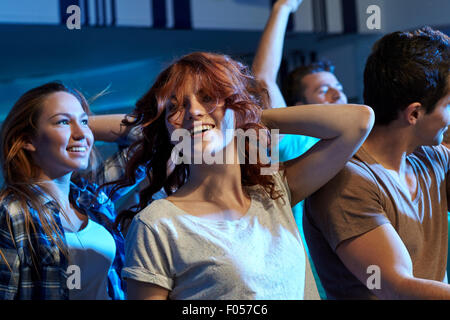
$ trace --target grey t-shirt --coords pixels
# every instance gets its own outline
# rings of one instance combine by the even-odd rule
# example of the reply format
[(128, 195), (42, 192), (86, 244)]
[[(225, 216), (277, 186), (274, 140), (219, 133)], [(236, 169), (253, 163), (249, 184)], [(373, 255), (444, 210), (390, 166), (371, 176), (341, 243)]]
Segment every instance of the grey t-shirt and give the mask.
[(305, 253), (292, 213), (286, 179), (277, 172), (274, 176), (277, 189), (282, 191), (285, 196), (276, 200), (271, 199), (257, 187), (248, 188), (251, 199), (251, 206), (244, 216), (236, 220), (219, 221), (190, 215), (164, 199), (156, 200), (134, 218), (127, 235), (125, 267), (122, 272), (123, 277), (154, 284), (170, 290), (169, 299), (303, 299), (305, 288), (305, 271), (307, 264)]
[(310, 252), (322, 283), (329, 299), (373, 299), (377, 297), (345, 267), (335, 252), (338, 245), (345, 240), (361, 235), (385, 223), (390, 223), (397, 232), (405, 245), (411, 257), (413, 265), (413, 272), (416, 277), (444, 282), (446, 271), (448, 229), (447, 214), (447, 175), (449, 171), (449, 149), (443, 146), (435, 147), (420, 147), (406, 158), (413, 168), (418, 184), (416, 197), (412, 200), (408, 190), (404, 189), (390, 172), (378, 163), (362, 147), (339, 174), (305, 201), (304, 230)]

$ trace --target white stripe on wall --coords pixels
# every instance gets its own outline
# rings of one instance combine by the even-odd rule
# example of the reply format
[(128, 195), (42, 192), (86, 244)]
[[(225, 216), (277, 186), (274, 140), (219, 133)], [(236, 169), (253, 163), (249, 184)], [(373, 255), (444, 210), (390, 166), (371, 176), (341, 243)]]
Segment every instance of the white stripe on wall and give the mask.
[(342, 7), (342, 3), (341, 1), (333, 0), (326, 0), (326, 6), (327, 28), (327, 32), (332, 33), (342, 33), (344, 30), (343, 20)]
[(0, 3), (0, 23), (35, 24), (60, 24), (59, 5), (59, 0), (21, 0), (7, 1), (1, 0)]
[(88, 0), (89, 14), (89, 25), (95, 26), (96, 24), (96, 10), (95, 1), (97, 0)]
[(118, 26), (134, 26), (139, 27), (141, 26), (148, 27), (153, 25), (152, 10), (152, 5), (151, 1), (147, 0), (116, 0), (116, 20)]
[(313, 10), (312, 0), (304, 0), (294, 15), (294, 31), (301, 32), (310, 32), (314, 31)]
[(174, 26), (174, 13), (173, 0), (165, 0), (166, 2), (166, 27), (169, 28), (173, 28)]

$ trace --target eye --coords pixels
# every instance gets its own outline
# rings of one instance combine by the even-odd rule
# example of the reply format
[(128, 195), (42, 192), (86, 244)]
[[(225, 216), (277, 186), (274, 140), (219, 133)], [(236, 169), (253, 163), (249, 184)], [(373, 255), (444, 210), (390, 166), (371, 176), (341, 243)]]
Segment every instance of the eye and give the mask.
[(83, 119), (82, 121), (81, 119), (81, 124), (85, 126), (88, 126), (89, 122), (89, 120), (87, 119)]
[(69, 120), (67, 119), (63, 119), (59, 120), (56, 124), (61, 125), (67, 125), (69, 124)]
[(208, 95), (204, 95), (202, 98), (203, 103), (208, 103), (212, 102), (213, 99), (209, 96)]
[(177, 111), (177, 105), (171, 102), (171, 104), (170, 102), (167, 106), (167, 109), (169, 113), (173, 113)]

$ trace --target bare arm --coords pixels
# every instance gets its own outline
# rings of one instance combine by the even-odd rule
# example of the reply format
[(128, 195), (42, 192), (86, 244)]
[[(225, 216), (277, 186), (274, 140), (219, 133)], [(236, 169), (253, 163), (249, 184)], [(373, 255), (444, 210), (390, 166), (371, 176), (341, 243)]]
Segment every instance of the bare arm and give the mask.
[(391, 224), (384, 224), (358, 237), (347, 240), (342, 243), (337, 247), (336, 252), (343, 263), (364, 285), (368, 280), (367, 268), (371, 265), (379, 266), (381, 279), (380, 288), (370, 290), (378, 297), (382, 299), (450, 299), (450, 285), (437, 281), (415, 278), (413, 272), (412, 261), (407, 249)]
[(281, 62), (286, 27), (288, 22), (289, 14), (297, 9), (303, 0), (279, 0), (274, 5), (260, 41), (252, 67), (253, 72), (257, 79), (261, 80), (265, 85), (269, 92), (271, 99), (271, 106), (275, 108), (286, 107), (286, 103), (276, 82), (277, 76)]
[(114, 142), (120, 138), (126, 136), (129, 132), (129, 128), (122, 124), (122, 120), (127, 116), (124, 114), (111, 114), (109, 115), (97, 115), (89, 117), (89, 125), (94, 135), (95, 140), (103, 141), (108, 142)]
[(321, 187), (339, 172), (364, 141), (373, 126), (374, 116), (371, 108), (363, 105), (307, 105), (285, 108), (264, 110), (262, 114), (262, 122), (272, 129), (279, 129), (281, 134), (298, 134), (316, 137), (322, 139), (304, 154), (299, 157), (285, 163), (286, 169), (286, 174), (292, 197), (291, 205), (294, 205), (313, 193)]
[(127, 300), (167, 300), (168, 298), (169, 290), (153, 284), (141, 282), (142, 281), (136, 281), (131, 279), (127, 279)]

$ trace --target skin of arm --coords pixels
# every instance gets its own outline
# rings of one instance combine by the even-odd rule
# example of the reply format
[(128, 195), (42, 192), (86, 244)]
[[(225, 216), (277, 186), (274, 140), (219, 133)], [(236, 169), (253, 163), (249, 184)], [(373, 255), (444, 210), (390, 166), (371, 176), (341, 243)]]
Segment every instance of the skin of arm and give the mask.
[(256, 78), (263, 82), (267, 89), (271, 98), (271, 106), (274, 108), (286, 107), (286, 103), (276, 82), (277, 74), (281, 63), (284, 40), (285, 33), (290, 13), (296, 11), (302, 0), (279, 0), (274, 5), (259, 44), (252, 67), (252, 70)]
[(370, 107), (362, 105), (307, 105), (284, 108), (263, 110), (261, 117), (262, 122), (270, 129), (279, 129), (281, 134), (300, 134), (320, 138), (319, 142), (299, 157), (285, 162), (285, 171), (291, 193), (291, 205), (293, 206), (316, 191), (337, 174), (345, 164), (359, 148), (369, 134), (374, 122), (374, 113)]
[(366, 284), (368, 277), (367, 268), (371, 265), (379, 266), (381, 279), (380, 288), (371, 290), (379, 299), (450, 299), (450, 285), (437, 281), (422, 279), (414, 277), (413, 272), (413, 265), (407, 249), (392, 225), (388, 224), (384, 224), (360, 236), (345, 241), (338, 245), (336, 252), (339, 257), (344, 264), (363, 284)]
[(125, 136), (130, 132), (130, 128), (122, 124), (122, 120), (127, 116), (124, 114), (112, 114), (108, 115), (95, 115), (89, 117), (89, 125), (94, 135), (94, 139), (97, 141), (114, 142), (121, 137)]
[(127, 300), (167, 300), (168, 298), (169, 290), (156, 285), (133, 280), (131, 279), (127, 279)]

